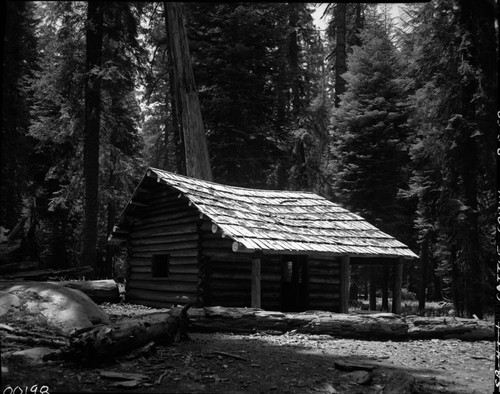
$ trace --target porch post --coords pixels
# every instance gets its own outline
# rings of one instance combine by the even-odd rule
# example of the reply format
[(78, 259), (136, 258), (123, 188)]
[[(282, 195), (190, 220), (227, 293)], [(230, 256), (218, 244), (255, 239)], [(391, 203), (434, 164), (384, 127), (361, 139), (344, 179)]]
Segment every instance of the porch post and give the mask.
[(340, 300), (339, 302), (340, 306), (339, 313), (348, 313), (349, 289), (350, 256), (342, 256), (340, 259)]
[(369, 310), (372, 311), (376, 310), (376, 296), (375, 277), (376, 273), (374, 265), (370, 265), (369, 270)]
[(394, 279), (393, 294), (392, 309), (392, 313), (401, 314), (401, 295), (402, 281), (403, 263), (404, 259), (400, 257), (395, 264)]
[(261, 258), (258, 256), (253, 256), (252, 259), (252, 272), (251, 279), (252, 277), (251, 292), (251, 308), (261, 308)]

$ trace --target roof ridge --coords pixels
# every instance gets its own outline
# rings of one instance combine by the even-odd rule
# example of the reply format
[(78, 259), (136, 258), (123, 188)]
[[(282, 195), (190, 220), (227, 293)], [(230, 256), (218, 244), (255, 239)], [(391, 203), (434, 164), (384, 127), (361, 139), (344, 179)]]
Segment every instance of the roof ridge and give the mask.
[(232, 188), (242, 190), (260, 191), (264, 192), (287, 193), (301, 193), (314, 195), (319, 197), (328, 201), (325, 197), (323, 197), (316, 193), (310, 191), (294, 190), (289, 190), (267, 189), (260, 189), (247, 187), (228, 185), (212, 181), (205, 180), (187, 176), (188, 175), (179, 174), (164, 170), (152, 167), (148, 167), (148, 170), (151, 170), (155, 172), (160, 172), (186, 179), (218, 186), (225, 188)]

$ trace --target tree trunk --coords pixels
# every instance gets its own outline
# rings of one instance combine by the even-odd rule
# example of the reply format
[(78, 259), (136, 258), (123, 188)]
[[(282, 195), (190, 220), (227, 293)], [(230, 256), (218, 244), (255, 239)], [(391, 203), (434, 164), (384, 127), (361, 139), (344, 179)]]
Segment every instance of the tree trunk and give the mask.
[[(169, 39), (167, 39), (166, 43), (168, 59), (169, 63), (168, 68), (168, 72), (169, 84), (171, 121), (174, 144), (174, 151), (176, 168), (176, 172), (180, 174), (186, 175), (186, 166), (184, 158), (185, 154), (185, 149), (183, 135), (182, 133), (181, 116), (179, 105), (180, 100), (179, 95), (180, 93), (173, 72), (173, 65), (174, 61), (170, 44)], [(165, 25), (168, 33), (168, 19), (166, 6), (164, 2), (164, 11)], [(165, 142), (167, 148), (168, 145), (168, 136), (167, 132), (168, 128), (166, 126), (165, 131)], [(169, 153), (166, 148), (165, 152), (165, 163), (168, 163), (168, 158), (167, 156)], [(168, 97), (166, 101), (168, 102)]]
[(421, 247), (420, 265), (421, 267), (420, 284), (419, 288), (418, 301), (419, 303), (418, 308), (419, 314), (423, 314), (425, 311), (426, 292), (427, 286), (427, 278), (428, 256), (428, 249), (427, 234), (425, 234)]
[(377, 339), (395, 339), (452, 338), (468, 340), (492, 340), (494, 335), (492, 322), (468, 319), (442, 318), (444, 317), (406, 319), (391, 313), (361, 313), (341, 314), (317, 311), (313, 312), (291, 313), (276, 312), (253, 308), (228, 308), (217, 306), (198, 309), (192, 309), (188, 312), (190, 332), (230, 332), (251, 333), (262, 331), (281, 333), (295, 330), (300, 333), (321, 334), (344, 338)]
[(336, 47), (335, 76), (335, 106), (339, 108), (340, 102), (340, 95), (344, 93), (346, 89), (346, 81), (341, 77), (347, 70), (346, 41), (346, 3), (337, 3), (336, 8)]
[(179, 99), (176, 103), (179, 109), (181, 126), (184, 138), (186, 173), (189, 176), (210, 181), (212, 180), (212, 175), (204, 126), (192, 68), (190, 54), (183, 19), (182, 4), (175, 2), (164, 2), (168, 37), (172, 60), (174, 85), (176, 92), (175, 97)]
[(103, 2), (89, 1), (87, 15), (86, 40), (86, 68), (87, 76), (85, 82), (85, 112), (84, 145), (83, 175), (85, 184), (84, 195), (84, 214), (82, 250), (80, 260), (80, 265), (88, 265), (95, 266), (96, 260), (98, 213), (98, 187), (99, 165), (99, 142), (100, 120), (100, 78), (97, 74), (101, 66), (102, 60), (103, 28)]
[(180, 308), (175, 308), (165, 313), (155, 313), (127, 319), (115, 324), (98, 326), (91, 330), (75, 336), (70, 339), (69, 356), (84, 363), (94, 363), (108, 360), (152, 342), (160, 344), (166, 344), (183, 339), (187, 336), (187, 332), (183, 332), (187, 325), (187, 306)]

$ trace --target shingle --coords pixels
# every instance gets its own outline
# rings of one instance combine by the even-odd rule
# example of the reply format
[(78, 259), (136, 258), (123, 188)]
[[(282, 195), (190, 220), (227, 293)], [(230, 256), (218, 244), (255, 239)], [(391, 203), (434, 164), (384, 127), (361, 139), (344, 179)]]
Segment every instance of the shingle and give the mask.
[(379, 230), (361, 217), (326, 199), (310, 192), (265, 190), (252, 189), (223, 185), (174, 174), (159, 169), (149, 168), (162, 182), (178, 190), (194, 204), (198, 210), (220, 227), (230, 237), (251, 249), (266, 251), (310, 251), (336, 254), (381, 255), (386, 256), (417, 257), (407, 246)]

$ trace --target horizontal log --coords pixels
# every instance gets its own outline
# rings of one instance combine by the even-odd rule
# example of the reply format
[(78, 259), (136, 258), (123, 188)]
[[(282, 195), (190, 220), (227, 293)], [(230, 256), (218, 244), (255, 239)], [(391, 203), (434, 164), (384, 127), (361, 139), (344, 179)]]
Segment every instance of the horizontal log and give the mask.
[[(181, 256), (171, 256), (170, 260), (170, 264), (175, 265), (198, 265), (198, 258), (189, 256), (185, 257)], [(129, 259), (130, 266), (150, 266), (152, 261), (152, 256), (144, 257), (135, 257), (133, 254)]]
[(309, 296), (309, 300), (315, 300), (313, 301), (324, 300), (335, 300), (339, 299), (339, 293), (337, 292), (323, 292), (325, 293), (317, 292), (311, 292), (310, 290)]
[(326, 276), (324, 275), (331, 276), (340, 276), (340, 268), (336, 267), (326, 266), (328, 265), (322, 265), (324, 266), (313, 267), (309, 267), (308, 271), (309, 275)]
[(113, 303), (121, 301), (117, 283), (113, 279), (109, 280), (78, 281), (66, 281), (48, 282), (66, 287), (76, 289), (81, 291), (90, 297), (95, 303), (109, 302)]
[(72, 358), (80, 362), (96, 364), (94, 363), (114, 358), (119, 355), (127, 353), (134, 349), (152, 342), (163, 344), (168, 344), (174, 342), (178, 338), (186, 335), (187, 333), (178, 332), (186, 325), (180, 319), (187, 319), (185, 310), (190, 307), (188, 306), (182, 309), (179, 307), (165, 313), (161, 313), (149, 314), (124, 320), (114, 324), (105, 326), (100, 326), (79, 335), (70, 338), (70, 348), (68, 353)]
[(170, 226), (179, 225), (187, 223), (197, 223), (199, 219), (197, 215), (189, 215), (189, 216), (176, 219), (171, 219), (170, 214), (165, 214), (163, 215), (159, 215), (148, 218), (141, 218), (135, 221), (135, 225), (138, 228), (144, 228), (149, 225), (153, 225), (162, 224)]
[[(198, 281), (198, 277), (197, 273), (186, 273), (188, 274), (180, 273), (170, 273), (169, 279), (173, 281), (186, 282), (192, 282), (196, 283)], [(160, 278), (151, 278), (151, 274), (145, 273), (136, 273), (132, 272), (130, 276), (131, 281), (139, 280), (137, 281), (145, 280), (154, 282), (155, 281), (160, 281), (165, 280)]]
[(190, 241), (198, 241), (199, 237), (196, 233), (179, 234), (173, 235), (153, 235), (142, 237), (137, 237), (136, 233), (132, 233), (130, 238), (131, 238), (130, 244), (134, 246), (157, 244), (170, 243)]
[(166, 223), (161, 221), (154, 223), (139, 225), (134, 226), (133, 231), (134, 234), (138, 234), (140, 236), (149, 235), (174, 234), (197, 233), (198, 230), (196, 221), (193, 219), (187, 219), (182, 223)]
[(164, 282), (154, 281), (156, 282), (140, 280), (142, 281), (135, 280), (131, 280), (128, 284), (128, 289), (143, 290), (152, 290), (176, 293), (191, 293), (195, 294), (197, 290), (197, 283), (186, 283), (184, 282), (178, 283), (165, 278)]
[[(191, 250), (187, 251), (172, 251), (168, 253), (170, 255), (171, 259), (175, 257), (175, 258), (180, 257), (197, 257), (198, 255), (198, 251), (196, 250)], [(151, 257), (153, 253), (143, 252), (134, 252), (133, 255), (134, 257), (145, 258), (151, 258)]]
[(181, 200), (176, 198), (175, 200), (162, 200), (150, 201), (146, 202), (148, 205), (148, 211), (144, 213), (148, 214), (152, 212), (157, 212), (166, 211), (166, 213), (175, 213), (184, 212), (194, 214), (198, 212), (196, 208), (189, 207), (185, 200)]
[(320, 284), (329, 284), (327, 285), (333, 284), (337, 284), (337, 286), (340, 282), (340, 278), (338, 277), (310, 276), (309, 281), (309, 283)]
[(127, 302), (137, 305), (142, 305), (157, 308), (164, 308), (169, 309), (179, 304), (180, 303), (174, 302), (170, 302), (154, 300), (143, 300), (145, 299), (137, 300), (127, 299)]
[[(172, 264), (170, 267), (170, 275), (185, 274), (197, 274), (199, 270), (196, 265), (188, 264)], [(132, 266), (130, 269), (131, 274), (149, 274), (151, 278), (151, 265), (147, 266)]]
[(243, 255), (239, 253), (234, 253), (230, 251), (228, 251), (224, 249), (220, 249), (204, 248), (203, 250), (203, 254), (210, 258), (222, 260), (223, 259), (237, 261), (251, 261), (251, 256), (249, 255)]
[(228, 290), (234, 289), (238, 289), (238, 291), (245, 292), (250, 291), (251, 285), (250, 279), (246, 280), (236, 280), (232, 281), (218, 280), (212, 278), (210, 281), (210, 286), (213, 291)]
[(327, 294), (339, 292), (339, 285), (337, 284), (323, 284), (309, 283), (308, 286), (309, 291), (315, 293), (327, 293)]
[(251, 276), (250, 273), (241, 273), (237, 272), (231, 273), (222, 272), (218, 271), (219, 272), (212, 272), (211, 276), (212, 280), (217, 280), (222, 281), (226, 280), (230, 281), (237, 280), (250, 280)]
[(21, 271), (31, 270), (34, 269), (38, 268), (40, 263), (35, 261), (20, 261), (22, 262), (18, 262), (6, 264), (1, 264), (0, 267), (0, 274), (15, 273)]
[(130, 239), (150, 239), (160, 237), (173, 237), (177, 235), (181, 236), (185, 236), (190, 235), (190, 236), (197, 235), (196, 223), (191, 223), (175, 225), (168, 225), (160, 223), (159, 224), (147, 226), (135, 227), (130, 232)]
[(174, 304), (179, 304), (194, 303), (196, 300), (196, 296), (191, 293), (179, 293), (173, 294), (163, 291), (157, 291), (134, 289), (130, 289), (132, 290), (127, 290), (126, 296), (126, 300), (132, 300), (137, 303), (142, 300), (156, 301), (161, 302), (166, 302)]
[(408, 334), (411, 339), (427, 339), (431, 338), (446, 339), (457, 339), (470, 341), (489, 340), (494, 340), (493, 326), (490, 322), (474, 319), (436, 317), (423, 317), (411, 318), (409, 317), (406, 319), (409, 324), (409, 330)]
[(232, 242), (232, 240), (228, 238), (222, 239), (224, 238), (220, 238), (218, 239), (214, 239), (210, 240), (202, 239), (201, 244), (202, 248), (207, 249), (219, 249), (223, 251), (225, 251), (229, 254), (230, 253), (232, 254), (231, 248)]
[(408, 327), (402, 318), (396, 315), (389, 314), (369, 315), (356, 315), (338, 314), (327, 312), (314, 312), (292, 313), (272, 312), (254, 308), (228, 308), (218, 306), (190, 310), (188, 314), (190, 321), (190, 327), (191, 331), (226, 332), (250, 332), (270, 330), (284, 332), (295, 330), (302, 333), (323, 334), (346, 338), (379, 339), (383, 338), (400, 339), (406, 335)]
[(132, 245), (131, 249), (132, 253), (151, 252), (155, 253), (156, 252), (168, 251), (187, 250), (197, 250), (197, 243), (192, 241), (187, 241), (185, 242), (176, 242), (160, 244), (156, 244), (143, 246), (136, 246)]
[(5, 274), (2, 279), (22, 279), (39, 280), (43, 280), (48, 279), (52, 277), (62, 276), (71, 277), (78, 277), (93, 271), (92, 267), (88, 266), (80, 267), (66, 269), (43, 269), (27, 271), (18, 272), (10, 274)]

